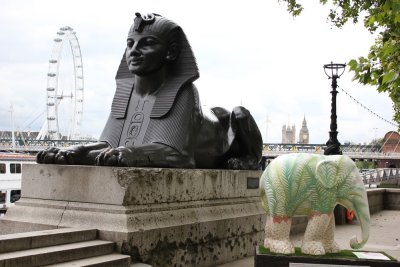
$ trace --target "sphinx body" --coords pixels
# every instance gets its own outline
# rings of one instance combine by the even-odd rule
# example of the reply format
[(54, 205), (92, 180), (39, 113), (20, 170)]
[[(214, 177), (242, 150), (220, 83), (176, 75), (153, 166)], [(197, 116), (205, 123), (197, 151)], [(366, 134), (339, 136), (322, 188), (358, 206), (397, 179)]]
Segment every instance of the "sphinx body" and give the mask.
[(203, 116), (197, 90), (193, 83), (199, 76), (198, 70), (194, 55), (183, 31), (177, 24), (157, 14), (141, 15), (137, 13), (134, 23), (129, 30), (126, 48), (116, 75), (116, 89), (109, 117), (98, 143), (64, 150), (53, 148), (39, 153), (37, 159), (39, 163), (79, 164), (117, 166), (202, 168), (257, 169), (261, 158), (262, 142), (261, 135), (256, 124), (249, 111), (241, 106), (230, 112), (222, 108), (213, 108), (210, 116)]

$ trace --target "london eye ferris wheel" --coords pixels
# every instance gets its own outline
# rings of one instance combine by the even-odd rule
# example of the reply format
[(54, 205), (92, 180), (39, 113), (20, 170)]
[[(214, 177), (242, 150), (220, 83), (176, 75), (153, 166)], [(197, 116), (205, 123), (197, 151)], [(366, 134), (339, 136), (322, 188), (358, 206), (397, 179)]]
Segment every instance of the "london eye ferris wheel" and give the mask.
[(79, 140), (81, 135), (80, 131), (83, 113), (84, 91), (84, 83), (82, 57), (79, 43), (74, 30), (70, 26), (60, 28), (54, 41), (49, 64), (47, 76), (46, 99), (46, 108), (47, 114), (46, 119), (38, 136), (38, 139), (48, 139), (57, 140), (61, 139), (74, 140)]

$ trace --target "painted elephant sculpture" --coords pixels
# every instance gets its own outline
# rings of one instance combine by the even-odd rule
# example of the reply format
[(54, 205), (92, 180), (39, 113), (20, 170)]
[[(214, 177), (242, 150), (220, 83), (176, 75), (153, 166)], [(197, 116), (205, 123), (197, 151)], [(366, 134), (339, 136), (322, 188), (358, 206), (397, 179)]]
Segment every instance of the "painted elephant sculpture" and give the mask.
[(362, 234), (361, 242), (354, 236), (350, 241), (350, 246), (355, 249), (362, 247), (367, 241), (369, 236), (370, 220), (369, 206), (365, 187), (356, 165), (349, 157), (340, 155), (328, 156), (316, 154), (305, 154), (298, 153), (284, 155), (276, 158), (268, 166), (262, 175), (260, 183), (262, 205), (267, 213), (267, 220), (265, 230), (266, 237), (263, 244), (273, 252), (287, 254), (294, 253), (294, 248), (290, 241), (289, 236), (291, 225), (291, 218), (295, 215), (308, 215), (308, 222), (300, 250), (305, 254), (320, 255), (339, 252), (340, 248), (334, 239), (335, 223), (333, 212), (335, 206), (339, 203), (349, 210), (354, 212), (361, 226)]

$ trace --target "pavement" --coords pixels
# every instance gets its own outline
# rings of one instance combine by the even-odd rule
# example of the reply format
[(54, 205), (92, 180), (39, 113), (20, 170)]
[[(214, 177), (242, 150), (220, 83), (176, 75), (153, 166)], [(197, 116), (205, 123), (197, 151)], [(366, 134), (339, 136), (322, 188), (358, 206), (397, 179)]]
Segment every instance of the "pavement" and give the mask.
[[(400, 211), (394, 210), (383, 210), (371, 215), (370, 236), (368, 241), (362, 250), (375, 252), (380, 251), (384, 252), (400, 260)], [(350, 249), (349, 242), (352, 236), (356, 235), (360, 241), (361, 233), (361, 227), (356, 223), (351, 224), (336, 226), (335, 239), (342, 249)], [(254, 256), (217, 266), (219, 267), (254, 267)], [(295, 247), (300, 247), (303, 234), (298, 234), (290, 237)]]

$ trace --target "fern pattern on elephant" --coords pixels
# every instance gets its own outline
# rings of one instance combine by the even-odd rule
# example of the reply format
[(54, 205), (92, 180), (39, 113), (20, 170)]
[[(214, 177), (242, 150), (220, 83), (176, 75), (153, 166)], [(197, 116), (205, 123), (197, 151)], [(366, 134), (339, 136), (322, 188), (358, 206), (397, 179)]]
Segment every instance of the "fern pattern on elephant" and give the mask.
[(365, 244), (369, 235), (369, 212), (368, 201), (365, 188), (356, 166), (350, 158), (341, 155), (333, 156), (327, 156), (316, 154), (295, 153), (282, 156), (275, 159), (268, 165), (261, 178), (261, 193), (262, 205), (268, 216), (267, 220), (265, 245), (274, 252), (283, 253), (293, 253), (294, 249), (290, 242), (289, 237), (291, 218), (296, 215), (308, 215), (309, 221), (302, 244), (302, 251), (307, 254), (324, 254), (328, 252), (336, 252), (340, 249), (334, 240), (334, 222), (333, 209), (338, 203), (354, 211), (361, 224), (362, 232), (362, 241), (358, 242), (356, 238), (351, 239), (351, 247), (358, 248)]

